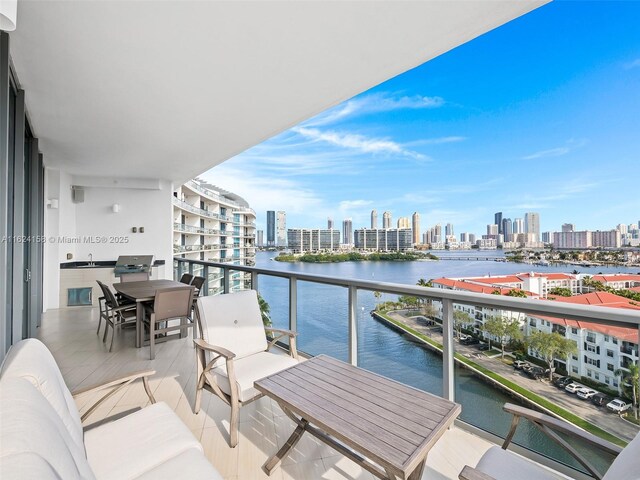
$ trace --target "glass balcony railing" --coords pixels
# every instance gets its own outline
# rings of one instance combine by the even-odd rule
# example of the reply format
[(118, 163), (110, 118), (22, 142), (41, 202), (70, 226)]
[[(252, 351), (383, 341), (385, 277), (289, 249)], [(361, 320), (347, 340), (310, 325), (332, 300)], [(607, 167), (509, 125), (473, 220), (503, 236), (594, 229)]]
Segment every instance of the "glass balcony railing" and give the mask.
[(219, 220), (223, 222), (231, 223), (243, 227), (255, 228), (255, 222), (246, 222), (242, 219), (236, 219), (232, 216), (224, 215), (200, 208), (176, 197), (172, 197), (172, 204), (182, 209), (198, 215)]
[(247, 212), (255, 216), (255, 211), (249, 207), (243, 205), (220, 194), (219, 193), (201, 186), (195, 182), (191, 180), (186, 183), (189, 188), (210, 198), (218, 202), (235, 207), (232, 211), (236, 212)]
[(215, 229), (201, 227), (197, 227), (174, 222), (174, 231), (178, 231), (187, 233), (191, 233), (205, 235), (220, 235), (222, 231)]
[[(458, 425), (494, 442), (508, 433), (511, 419), (502, 409), (503, 403), (517, 403), (570, 420), (579, 417), (581, 427), (610, 440), (626, 441), (639, 430), (618, 417), (544, 381), (544, 364), (521, 345), (510, 346), (503, 360), (500, 342), (479, 330), (492, 315), (508, 314), (519, 321), (522, 329), (528, 327), (528, 315), (577, 320), (584, 324), (595, 323), (640, 330), (640, 315), (635, 311), (473, 293), (467, 292), (306, 274), (299, 271), (274, 270), (229, 264), (236, 257), (229, 257), (218, 263), (174, 259), (174, 273), (177, 278), (199, 265), (205, 272), (214, 271), (221, 275), (207, 293), (226, 293), (248, 288), (256, 289), (269, 305), (272, 322), (276, 328), (287, 328), (297, 332), (298, 349), (308, 355), (327, 354), (415, 387), (458, 402), (463, 406)], [(525, 423), (516, 432), (515, 441), (521, 451), (535, 459), (566, 472), (583, 469), (573, 459), (532, 425)], [(510, 366), (515, 356), (527, 356), (529, 363), (542, 369), (542, 378), (534, 367), (530, 375)], [(613, 459), (589, 451), (586, 446), (576, 445), (576, 449), (589, 452), (592, 462), (605, 469)], [(555, 361), (557, 372), (561, 373), (576, 362), (570, 357), (564, 362)]]
[(204, 244), (200, 245), (174, 245), (173, 248), (174, 254), (177, 253), (205, 251), (220, 250), (226, 247), (217, 244)]

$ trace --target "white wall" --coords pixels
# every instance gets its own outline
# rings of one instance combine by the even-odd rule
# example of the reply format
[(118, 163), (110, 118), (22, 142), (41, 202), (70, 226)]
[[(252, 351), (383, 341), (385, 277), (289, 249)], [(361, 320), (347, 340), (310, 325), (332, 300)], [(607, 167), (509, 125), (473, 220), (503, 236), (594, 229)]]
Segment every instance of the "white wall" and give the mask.
[[(105, 178), (73, 177), (64, 172), (48, 168), (45, 173), (45, 199), (59, 198), (59, 209), (47, 208), (45, 216), (45, 234), (48, 240), (45, 246), (44, 299), (44, 309), (59, 308), (60, 279), (59, 264), (68, 261), (87, 261), (91, 253), (94, 261), (115, 260), (121, 255), (153, 255), (155, 260), (165, 260), (164, 276), (170, 278), (172, 274), (172, 184), (167, 181), (105, 181)], [(84, 202), (72, 203), (71, 185), (82, 185), (84, 189)], [(132, 227), (144, 227), (144, 233), (132, 233)], [(115, 202), (120, 206), (119, 213), (114, 213), (112, 207)], [(67, 261), (67, 254), (71, 254), (73, 258)], [(63, 238), (72, 240), (63, 242)]]

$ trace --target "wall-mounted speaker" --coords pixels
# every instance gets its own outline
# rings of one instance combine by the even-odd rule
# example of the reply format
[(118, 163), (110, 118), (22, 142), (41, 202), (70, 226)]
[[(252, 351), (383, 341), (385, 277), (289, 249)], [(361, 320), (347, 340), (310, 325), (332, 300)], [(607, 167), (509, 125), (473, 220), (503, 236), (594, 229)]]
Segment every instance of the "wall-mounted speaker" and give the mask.
[(72, 199), (73, 203), (83, 203), (84, 201), (84, 188), (76, 186), (72, 186)]

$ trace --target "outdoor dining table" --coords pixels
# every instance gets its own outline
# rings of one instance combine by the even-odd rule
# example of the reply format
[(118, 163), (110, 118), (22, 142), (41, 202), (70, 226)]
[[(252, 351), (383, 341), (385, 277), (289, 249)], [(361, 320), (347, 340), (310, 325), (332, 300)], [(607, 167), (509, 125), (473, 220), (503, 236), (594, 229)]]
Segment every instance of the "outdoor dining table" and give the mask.
[(267, 460), (263, 468), (269, 476), (294, 447), (306, 431), (349, 458), (378, 478), (388, 480), (416, 480), (421, 479), (428, 452), (453, 423), (461, 411), (461, 405), (324, 355), (319, 355), (280, 372), (256, 381), (255, 388), (278, 403), (286, 415), (294, 421), (296, 428), (280, 450)]
[(172, 280), (149, 280), (142, 281), (119, 283), (114, 283), (113, 287), (120, 295), (135, 303), (136, 301), (136, 348), (141, 348), (143, 341), (142, 342), (143, 332), (142, 323), (144, 311), (144, 302), (150, 302), (155, 299), (156, 291), (159, 289), (175, 287), (185, 287), (188, 285)]

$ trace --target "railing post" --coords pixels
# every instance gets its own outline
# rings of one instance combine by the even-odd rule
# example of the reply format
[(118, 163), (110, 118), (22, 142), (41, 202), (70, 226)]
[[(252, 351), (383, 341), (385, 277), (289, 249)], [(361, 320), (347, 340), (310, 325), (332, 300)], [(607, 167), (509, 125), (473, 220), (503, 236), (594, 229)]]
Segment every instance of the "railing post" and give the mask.
[(357, 331), (357, 287), (350, 285), (348, 288), (348, 306), (349, 336), (349, 361), (352, 365), (357, 366), (357, 361), (358, 355), (357, 348), (358, 350)]
[(454, 373), (454, 366), (453, 321), (453, 301), (446, 299), (442, 300), (443, 313), (442, 317), (443, 341), (443, 398), (454, 401), (455, 394)]
[(205, 280), (204, 284), (201, 290), (201, 294), (206, 297), (209, 293), (209, 269), (208, 265), (204, 265), (203, 268), (203, 276)]
[(289, 280), (289, 330), (297, 332), (297, 281), (296, 277), (290, 277)]
[(251, 274), (251, 289), (258, 291), (258, 273), (254, 271), (252, 271)]
[(230, 293), (230, 270), (227, 266), (222, 268), (223, 274), (223, 293), (226, 294)]

